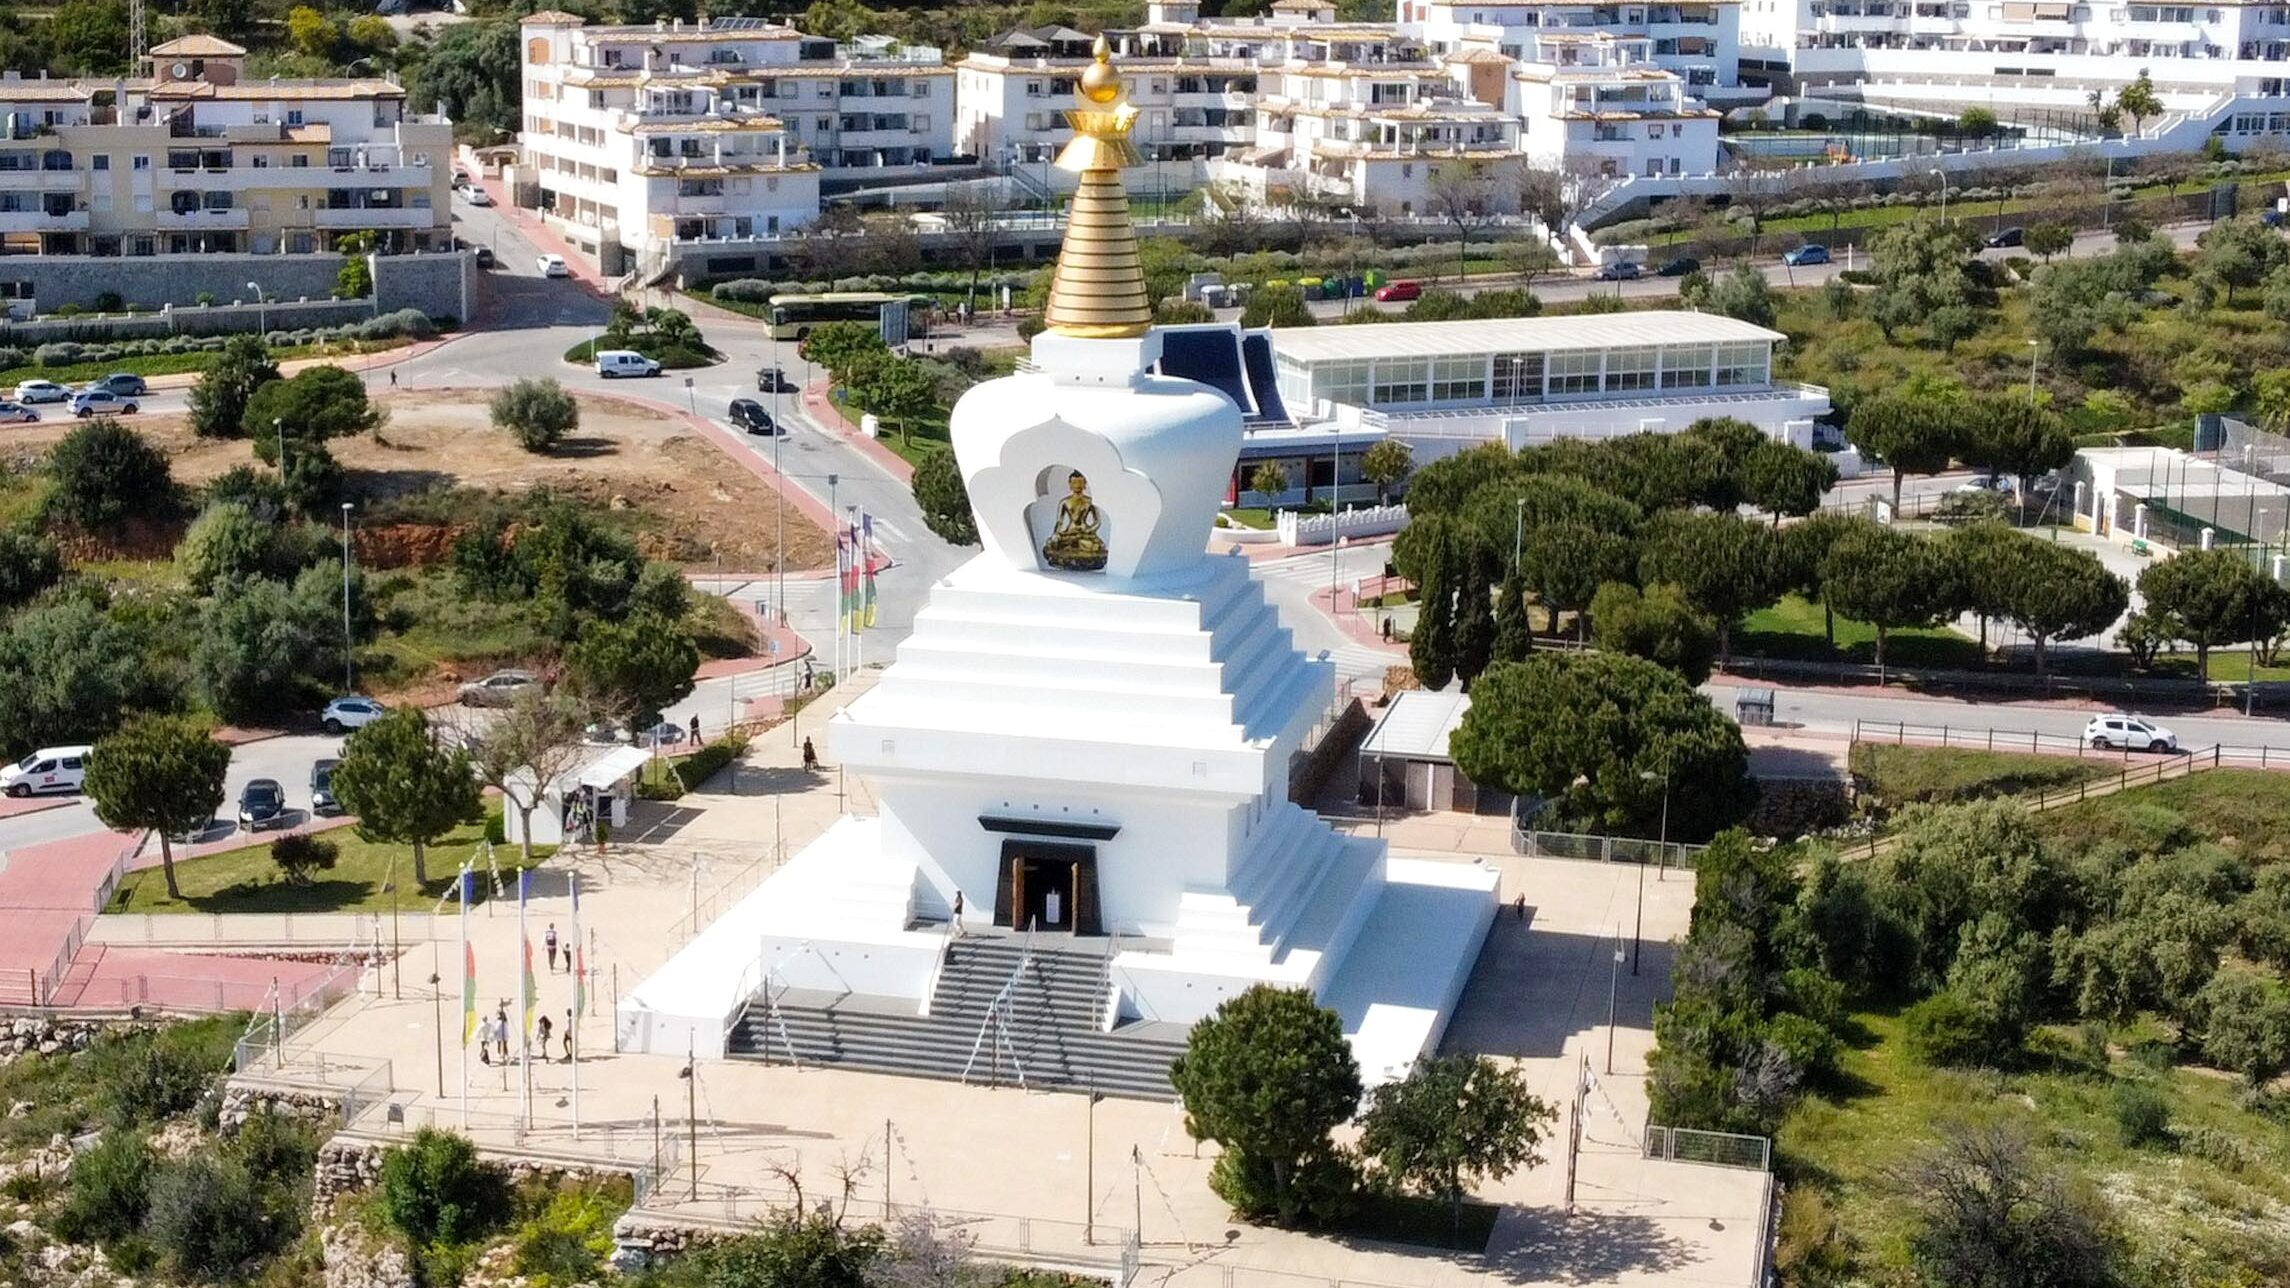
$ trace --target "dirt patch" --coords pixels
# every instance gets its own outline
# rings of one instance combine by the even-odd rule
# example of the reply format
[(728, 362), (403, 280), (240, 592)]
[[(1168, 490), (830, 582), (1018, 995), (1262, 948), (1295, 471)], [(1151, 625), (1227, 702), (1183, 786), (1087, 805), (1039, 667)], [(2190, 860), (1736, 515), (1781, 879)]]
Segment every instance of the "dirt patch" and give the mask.
[[(740, 463), (676, 418), (616, 401), (581, 398), (581, 426), (550, 455), (528, 454), (491, 423), (482, 391), (422, 390), (377, 397), (390, 416), (377, 434), (329, 443), (357, 496), (377, 501), (451, 486), (512, 494), (543, 486), (612, 510), (637, 512), (645, 554), (698, 567), (718, 562), (725, 570), (762, 571), (775, 567), (780, 502), (776, 493)], [(168, 454), (177, 480), (196, 486), (254, 458), (246, 440), (199, 440), (182, 415), (144, 415), (127, 422)], [(821, 567), (833, 558), (827, 536), (789, 505), (785, 522), (789, 568)], [(451, 538), (450, 530), (422, 527), (385, 540), (396, 562), (423, 562)], [(72, 427), (70, 421), (55, 417), (10, 435), (10, 447), (44, 449)]]

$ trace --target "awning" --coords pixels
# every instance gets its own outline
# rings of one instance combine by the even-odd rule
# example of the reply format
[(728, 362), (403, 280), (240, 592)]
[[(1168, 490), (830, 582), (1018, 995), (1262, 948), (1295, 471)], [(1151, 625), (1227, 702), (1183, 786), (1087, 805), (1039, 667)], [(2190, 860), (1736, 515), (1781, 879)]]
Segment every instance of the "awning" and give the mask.
[(1412, 761), (1449, 762), (1449, 737), (1459, 727), (1470, 706), (1470, 698), (1460, 692), (1411, 690), (1398, 693), (1361, 748), (1361, 756)]
[(602, 790), (610, 787), (640, 770), (653, 754), (647, 749), (631, 746), (612, 748), (583, 769), (575, 781), (575, 786)]

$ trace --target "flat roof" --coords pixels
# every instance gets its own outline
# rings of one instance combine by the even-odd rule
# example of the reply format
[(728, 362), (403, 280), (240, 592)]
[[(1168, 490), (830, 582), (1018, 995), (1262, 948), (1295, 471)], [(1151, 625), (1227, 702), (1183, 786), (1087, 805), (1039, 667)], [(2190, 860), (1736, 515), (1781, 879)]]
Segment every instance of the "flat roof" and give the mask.
[(1460, 725), (1470, 706), (1470, 697), (1462, 692), (1411, 690), (1398, 693), (1363, 744), (1360, 755), (1392, 759), (1449, 761), (1449, 737)]
[(1523, 351), (1556, 351), (1621, 348), (1665, 344), (1741, 342), (1779, 342), (1783, 333), (1716, 314), (1674, 310), (1650, 310), (1592, 315), (1319, 326), (1272, 330), (1275, 354), (1305, 362)]

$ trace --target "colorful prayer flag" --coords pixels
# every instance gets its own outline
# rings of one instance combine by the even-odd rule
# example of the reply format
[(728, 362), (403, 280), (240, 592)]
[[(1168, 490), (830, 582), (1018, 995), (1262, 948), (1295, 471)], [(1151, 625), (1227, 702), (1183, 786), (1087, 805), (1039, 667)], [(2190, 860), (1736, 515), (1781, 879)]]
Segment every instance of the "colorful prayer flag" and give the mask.
[[(532, 1026), (537, 1002), (537, 983), (534, 966), (534, 956), (532, 942), (528, 934), (521, 934), (522, 962), (521, 1000), (524, 1028), (529, 1032)], [(522, 932), (524, 912), (529, 892), (530, 873), (528, 869), (519, 873), (520, 928)]]
[(473, 947), (468, 938), (468, 918), (470, 871), (465, 867), (457, 880), (460, 896), (460, 933), (462, 942), (464, 975), (463, 984), (463, 1020), (462, 1045), (466, 1047), (474, 1034), (478, 1023), (477, 1004), (476, 961)]
[(877, 596), (875, 570), (872, 558), (873, 534), (871, 514), (862, 513), (862, 525), (865, 537), (861, 546), (863, 565), (863, 598), (860, 624), (864, 627), (875, 626), (877, 618)]

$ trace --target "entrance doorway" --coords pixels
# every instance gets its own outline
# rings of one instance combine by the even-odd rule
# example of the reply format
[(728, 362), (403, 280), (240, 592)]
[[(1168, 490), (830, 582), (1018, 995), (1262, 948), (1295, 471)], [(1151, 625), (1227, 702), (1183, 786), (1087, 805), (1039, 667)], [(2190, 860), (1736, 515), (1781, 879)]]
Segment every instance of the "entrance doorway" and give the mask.
[(996, 898), (995, 923), (1021, 930), (1031, 927), (1046, 932), (1091, 935), (1102, 934), (1097, 895), (1096, 855), (1094, 846), (1012, 839), (1004, 841)]

